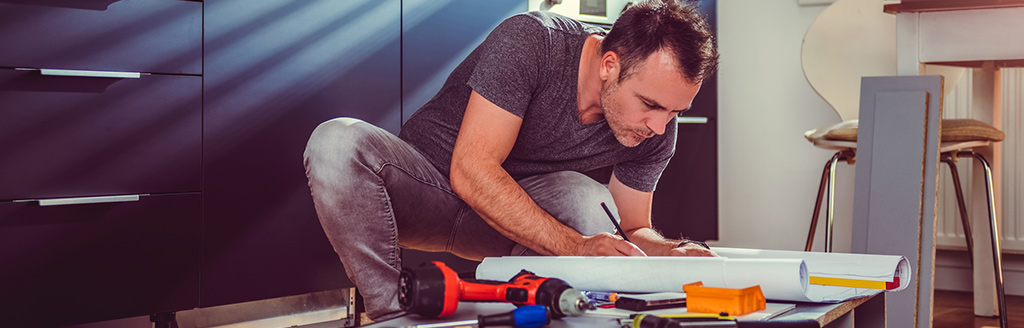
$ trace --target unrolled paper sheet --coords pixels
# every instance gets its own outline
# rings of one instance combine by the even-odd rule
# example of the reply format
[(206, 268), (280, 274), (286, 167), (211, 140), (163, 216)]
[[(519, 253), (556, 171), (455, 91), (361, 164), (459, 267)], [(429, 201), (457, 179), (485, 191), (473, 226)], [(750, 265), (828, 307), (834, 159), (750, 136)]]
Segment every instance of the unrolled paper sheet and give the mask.
[(894, 276), (901, 276), (899, 291), (910, 283), (909, 266), (905, 258), (898, 256), (754, 250), (731, 248), (713, 248), (723, 257), (585, 257), (571, 256), (549, 257), (515, 257), (485, 258), (477, 268), (476, 275), (478, 279), (507, 280), (524, 268), (538, 275), (559, 278), (580, 290), (631, 292), (652, 292), (681, 291), (684, 284), (700, 281), (707, 287), (743, 288), (759, 284), (767, 300), (817, 302), (839, 302), (852, 298), (877, 293), (875, 289), (814, 285), (809, 285), (809, 275), (841, 278), (891, 281)]

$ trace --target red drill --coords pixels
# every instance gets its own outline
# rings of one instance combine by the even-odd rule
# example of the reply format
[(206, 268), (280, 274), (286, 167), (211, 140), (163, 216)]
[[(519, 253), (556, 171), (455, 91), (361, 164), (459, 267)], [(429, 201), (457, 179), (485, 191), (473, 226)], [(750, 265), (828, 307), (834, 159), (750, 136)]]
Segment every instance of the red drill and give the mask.
[(477, 301), (508, 302), (519, 305), (544, 305), (550, 309), (554, 318), (560, 318), (566, 316), (577, 316), (594, 307), (583, 293), (571, 287), (561, 279), (540, 277), (524, 269), (508, 282), (479, 280), (461, 280), (454, 271), (441, 262), (433, 261), (414, 269), (404, 268), (399, 278), (399, 301), (403, 310), (427, 317), (437, 318), (451, 315), (456, 311), (459, 301)]

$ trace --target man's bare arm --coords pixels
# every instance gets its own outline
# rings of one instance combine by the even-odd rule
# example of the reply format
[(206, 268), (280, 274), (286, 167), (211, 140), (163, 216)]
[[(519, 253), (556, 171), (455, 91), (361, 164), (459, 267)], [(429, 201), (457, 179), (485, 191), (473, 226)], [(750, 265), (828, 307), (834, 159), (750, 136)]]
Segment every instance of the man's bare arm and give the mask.
[(640, 249), (616, 236), (606, 233), (584, 237), (574, 230), (562, 224), (539, 207), (501, 166), (513, 147), (521, 125), (522, 119), (504, 110), (473, 91), (470, 97), (453, 153), (450, 176), (453, 190), (477, 212), (490, 225), (508, 238), (544, 255), (642, 255)]
[(691, 243), (679, 248), (675, 247), (682, 241), (665, 238), (652, 228), (651, 217), (651, 210), (653, 199), (653, 192), (643, 192), (624, 185), (613, 174), (609, 184), (609, 189), (618, 208), (622, 228), (627, 234), (629, 239), (649, 255), (716, 256), (714, 252), (697, 245)]

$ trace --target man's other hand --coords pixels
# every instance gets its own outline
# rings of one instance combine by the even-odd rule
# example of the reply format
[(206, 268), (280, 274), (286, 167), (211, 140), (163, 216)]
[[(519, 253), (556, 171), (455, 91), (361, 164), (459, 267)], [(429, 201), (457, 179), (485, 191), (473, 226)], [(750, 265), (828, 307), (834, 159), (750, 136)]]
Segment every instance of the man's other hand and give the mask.
[(605, 232), (590, 236), (584, 236), (583, 241), (578, 247), (577, 255), (584, 256), (647, 256), (640, 248), (633, 244), (624, 240), (622, 237)]
[(717, 257), (718, 255), (712, 250), (703, 247), (697, 244), (693, 243), (688, 243), (680, 247), (675, 248), (669, 251), (669, 255), (674, 256), (696, 256)]

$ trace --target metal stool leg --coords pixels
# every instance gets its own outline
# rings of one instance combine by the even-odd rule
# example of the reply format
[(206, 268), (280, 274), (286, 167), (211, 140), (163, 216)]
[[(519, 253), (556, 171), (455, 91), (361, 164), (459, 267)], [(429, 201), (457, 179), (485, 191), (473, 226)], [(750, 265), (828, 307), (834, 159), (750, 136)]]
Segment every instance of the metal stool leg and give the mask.
[(995, 280), (999, 310), (1000, 326), (1003, 328), (1008, 328), (1008, 321), (1006, 309), (1005, 298), (1001, 265), (1001, 250), (998, 226), (995, 211), (995, 203), (993, 197), (993, 186), (991, 168), (987, 160), (980, 154), (970, 151), (958, 152), (958, 156), (972, 156), (983, 165), (985, 173), (987, 193), (987, 198), (989, 210), (989, 219), (993, 252), (993, 260), (995, 275)]
[(816, 230), (819, 216), (824, 194), (825, 188), (828, 183), (828, 177), (834, 162), (837, 161), (838, 152), (828, 161), (827, 161), (824, 167), (819, 186), (809, 231), (806, 242), (805, 251), (811, 251)]
[(822, 199), (827, 185), (828, 190), (826, 206), (827, 216), (827, 223), (825, 241), (825, 252), (831, 252), (832, 248), (834, 213), (834, 192), (835, 172), (837, 163), (842, 160), (852, 163), (855, 153), (851, 150), (842, 150), (835, 153), (832, 157), (826, 164), (823, 170), (822, 177), (819, 187), (813, 214), (807, 240), (805, 247), (805, 251), (811, 251), (812, 246), (822, 203)]
[(941, 161), (947, 164), (950, 170), (958, 205), (962, 226), (965, 233), (965, 237), (969, 256), (971, 259), (971, 264), (973, 267), (973, 236), (962, 190), (961, 183), (955, 161), (952, 153), (944, 153), (941, 157)]

